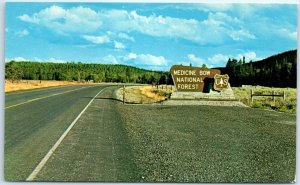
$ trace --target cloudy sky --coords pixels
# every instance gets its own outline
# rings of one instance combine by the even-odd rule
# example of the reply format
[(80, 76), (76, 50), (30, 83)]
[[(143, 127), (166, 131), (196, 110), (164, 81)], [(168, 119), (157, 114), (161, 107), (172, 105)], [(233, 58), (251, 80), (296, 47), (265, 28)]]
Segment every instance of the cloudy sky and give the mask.
[(181, 4), (177, 3), (173, 4), (161, 3), (157, 4), (127, 3), (6, 3), (6, 11), (5, 46), (6, 50), (5, 57), (7, 61), (13, 59), (17, 61), (22, 60), (58, 62), (72, 62), (118, 64), (124, 64), (154, 70), (168, 70), (172, 65), (177, 64), (200, 66), (204, 63), (210, 67), (224, 67), (229, 57), (240, 58), (245, 55), (247, 61), (251, 60), (255, 61), (287, 50), (296, 49), (297, 45), (297, 4)]

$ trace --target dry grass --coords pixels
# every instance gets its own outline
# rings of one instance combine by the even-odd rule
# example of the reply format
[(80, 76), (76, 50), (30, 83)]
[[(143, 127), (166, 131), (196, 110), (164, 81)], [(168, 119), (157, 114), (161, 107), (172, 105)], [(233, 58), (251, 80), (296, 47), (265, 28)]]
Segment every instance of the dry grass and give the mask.
[[(237, 99), (250, 107), (276, 110), (278, 111), (291, 113), (295, 114), (296, 112), (296, 105), (297, 89), (295, 88), (274, 88), (258, 86), (254, 86), (250, 87), (233, 87), (234, 94)], [(252, 103), (250, 96), (250, 92), (251, 88), (254, 92), (262, 92), (266, 94), (271, 94), (273, 90), (276, 94), (282, 93), (284, 90), (286, 99), (284, 101), (282, 97), (277, 97), (275, 98), (275, 102), (273, 102), (272, 97), (264, 97), (266, 96), (258, 97), (254, 97)]]
[(78, 84), (78, 82), (62, 81), (49, 81), (41, 80), (43, 81), (35, 80), (23, 80), (16, 82), (12, 83), (11, 81), (7, 80), (5, 80), (5, 92), (9, 92), (23, 90), (35, 89), (48, 87), (59, 86), (65, 85)]
[[(125, 88), (125, 102), (130, 103), (143, 103), (141, 104), (153, 103), (161, 101), (166, 99), (167, 97), (163, 94), (159, 94), (153, 87), (149, 85), (144, 85), (146, 86), (130, 86)], [(121, 88), (117, 91), (117, 95), (118, 99), (122, 100), (123, 94), (123, 88)]]
[(141, 92), (141, 94), (145, 95), (147, 97), (152, 99), (156, 101), (161, 101), (166, 99), (166, 97), (157, 93), (156, 94), (153, 90), (153, 87), (151, 86), (142, 86), (144, 87), (140, 87), (139, 89)]

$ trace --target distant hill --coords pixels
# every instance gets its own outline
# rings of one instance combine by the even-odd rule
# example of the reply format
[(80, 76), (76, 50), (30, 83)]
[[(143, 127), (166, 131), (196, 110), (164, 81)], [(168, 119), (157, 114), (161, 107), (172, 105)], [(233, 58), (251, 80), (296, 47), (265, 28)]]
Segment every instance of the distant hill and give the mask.
[(79, 81), (108, 82), (115, 82), (138, 83), (150, 83), (155, 82), (166, 83), (170, 83), (172, 80), (169, 74), (165, 72), (152, 71), (124, 65), (93, 64), (73, 63), (75, 62), (67, 63), (58, 63), (36, 62), (18, 62), (12, 61), (5, 64), (5, 78), (13, 81), (22, 79), (27, 80), (56, 80)]
[(251, 61), (245, 64), (245, 58), (237, 60), (238, 59), (229, 59), (227, 63), (226, 68), (221, 69), (223, 73), (229, 74), (230, 78), (230, 82), (232, 86), (249, 85), (257, 85), (273, 87), (291, 87), (295, 88), (296, 86), (297, 72), (296, 74), (297, 68), (297, 50), (291, 50), (278, 54), (274, 55), (265, 59), (253, 62)]

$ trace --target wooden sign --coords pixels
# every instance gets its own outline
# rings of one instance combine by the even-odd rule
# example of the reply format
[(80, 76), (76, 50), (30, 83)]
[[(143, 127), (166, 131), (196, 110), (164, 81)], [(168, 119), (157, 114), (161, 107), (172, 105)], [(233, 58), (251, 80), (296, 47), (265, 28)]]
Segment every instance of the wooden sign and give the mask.
[(222, 91), (224, 89), (228, 88), (229, 80), (229, 76), (227, 74), (223, 75), (216, 74), (214, 77), (214, 89), (218, 91)]
[(214, 78), (216, 74), (220, 74), (220, 70), (216, 69), (212, 69), (195, 67), (183, 66), (179, 65), (175, 65), (171, 67), (170, 72), (172, 76), (173, 80), (178, 92), (203, 92), (205, 84), (210, 83), (214, 84), (213, 83)]

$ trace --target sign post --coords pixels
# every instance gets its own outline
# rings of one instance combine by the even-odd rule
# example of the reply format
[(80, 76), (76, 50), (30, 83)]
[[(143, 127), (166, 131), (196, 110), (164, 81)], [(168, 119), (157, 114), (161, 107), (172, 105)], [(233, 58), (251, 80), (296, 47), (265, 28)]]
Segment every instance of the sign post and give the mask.
[(123, 85), (123, 104), (125, 104), (125, 85)]

